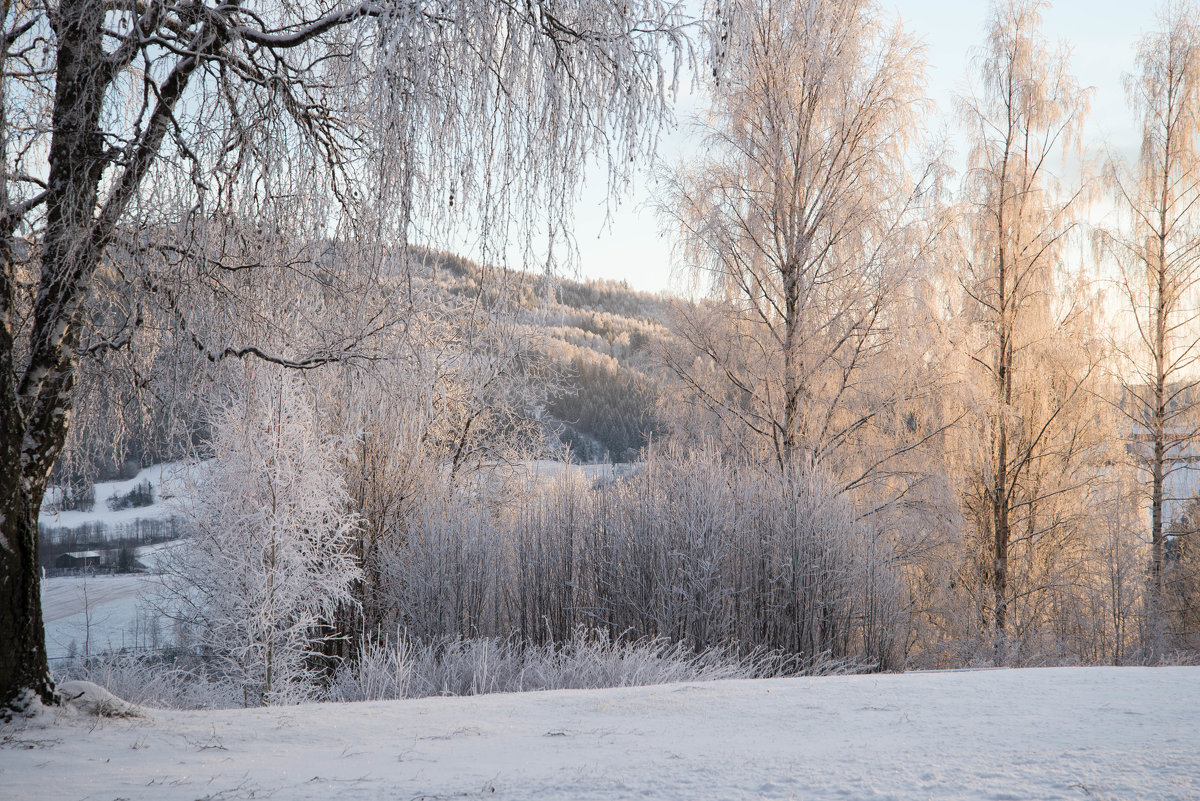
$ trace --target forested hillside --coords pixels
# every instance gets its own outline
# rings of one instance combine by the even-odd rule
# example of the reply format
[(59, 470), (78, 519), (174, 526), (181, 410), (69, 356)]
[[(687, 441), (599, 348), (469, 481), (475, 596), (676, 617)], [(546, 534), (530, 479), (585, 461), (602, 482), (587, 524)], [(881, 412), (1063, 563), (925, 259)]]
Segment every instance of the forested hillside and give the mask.
[[(429, 336), (442, 339), (444, 349), (475, 348), (503, 365), (491, 379), (475, 375), (462, 380), (470, 387), (445, 392), (473, 395), (479, 408), (506, 407), (499, 424), (522, 457), (567, 459), (578, 462), (630, 462), (662, 426), (656, 408), (664, 375), (657, 352), (670, 335), (665, 325), (670, 301), (611, 281), (577, 281), (544, 273), (486, 267), (456, 254), (417, 250), (401, 270), (380, 270), (379, 287), (400, 306), (414, 298), (444, 324)], [(209, 435), (202, 407), (219, 381), (195, 366), (212, 360), (211, 348), (183, 338), (169, 343), (138, 341), (117, 356), (83, 363), (79, 418), (66, 454), (57, 467), (53, 483), (86, 492), (92, 482), (124, 479), (153, 464), (186, 458), (198, 447), (202, 453)], [(315, 263), (331, 265), (346, 257), (344, 244), (324, 242), (307, 254)], [(437, 376), (449, 368), (430, 341), (413, 346)], [(193, 323), (197, 342), (205, 339), (207, 328)], [(473, 341), (483, 328), (491, 332)], [(465, 412), (456, 425), (471, 417)]]
[(661, 426), (655, 409), (662, 372), (654, 351), (669, 335), (666, 325), (668, 300), (634, 290), (626, 284), (609, 281), (579, 281), (537, 273), (505, 272), (487, 268), (449, 253), (427, 253), (422, 275), (445, 292), (462, 300), (485, 296), (502, 288), (519, 308), (517, 318), (539, 338), (537, 350), (551, 361), (543, 421), (557, 437), (573, 462), (632, 461)]

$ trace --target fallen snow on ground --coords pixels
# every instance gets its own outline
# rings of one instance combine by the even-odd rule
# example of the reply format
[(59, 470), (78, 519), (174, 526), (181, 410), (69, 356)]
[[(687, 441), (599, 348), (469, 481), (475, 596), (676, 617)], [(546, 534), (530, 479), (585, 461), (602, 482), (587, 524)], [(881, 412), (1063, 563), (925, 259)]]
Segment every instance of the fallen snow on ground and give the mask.
[(100, 575), (87, 576), (55, 577), (42, 582), (42, 602), (44, 621), (49, 623), (82, 613), (89, 608), (96, 611), (117, 602), (138, 596), (153, 580), (149, 576), (138, 574)]
[(855, 799), (1041, 799), (1198, 799), (1200, 790), (1200, 668), (1058, 668), (722, 682), (596, 691), (572, 691), (212, 712), (148, 711), (149, 718), (117, 720), (58, 712), (0, 735), (0, 788), (8, 799), (316, 799), (488, 798), (493, 799)]
[(152, 574), (159, 573), (159, 562), (161, 558), (173, 549), (185, 546), (187, 540), (182, 538), (177, 540), (166, 541), (138, 547), (135, 552), (136, 559)]

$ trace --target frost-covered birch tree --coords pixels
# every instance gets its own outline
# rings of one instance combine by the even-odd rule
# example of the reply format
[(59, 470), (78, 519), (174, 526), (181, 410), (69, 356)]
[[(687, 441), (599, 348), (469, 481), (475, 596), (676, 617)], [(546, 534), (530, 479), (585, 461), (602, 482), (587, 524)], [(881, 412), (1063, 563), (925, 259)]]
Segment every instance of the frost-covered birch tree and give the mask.
[(185, 510), (195, 525), (196, 536), (171, 551), (164, 561), (164, 611), (241, 691), (245, 705), (252, 706), (305, 699), (315, 690), (320, 656), (335, 633), (332, 623), (339, 606), (353, 603), (352, 587), (363, 575), (352, 547), (360, 520), (352, 510), (341, 473), (336, 442), (320, 434), (313, 397), (295, 373), (274, 367), (248, 367), (244, 379), (211, 417), (213, 458), (198, 467), (198, 487)]
[[(905, 164), (922, 120), (924, 61), (918, 42), (869, 0), (771, 0), (725, 4), (720, 25), (709, 34), (725, 57), (713, 74), (713, 105), (702, 127), (708, 139), (704, 158), (676, 169), (665, 205), (667, 219), (678, 227), (682, 261), (712, 288), (708, 302), (680, 307), (675, 331), (685, 345), (669, 362), (695, 399), (736, 430), (733, 440), (763, 453), (787, 473), (814, 462), (832, 470), (850, 488), (870, 479), (887, 457), (919, 441), (900, 423), (905, 415), (888, 380), (903, 377), (895, 361), (883, 372), (873, 372), (894, 332), (896, 300), (905, 290), (908, 269), (920, 251), (916, 223), (920, 192)], [(869, 441), (870, 457), (855, 460)]]
[(1148, 479), (1151, 554), (1150, 601), (1156, 607), (1162, 599), (1167, 485), (1172, 475), (1187, 465), (1200, 434), (1200, 378), (1200, 343), (1195, 334), (1200, 317), (1200, 34), (1195, 3), (1172, 1), (1162, 7), (1159, 30), (1143, 37), (1138, 48), (1139, 73), (1126, 76), (1126, 90), (1130, 104), (1141, 120), (1142, 138), (1139, 158), (1132, 171), (1114, 162), (1108, 176), (1126, 226), (1102, 232), (1099, 239), (1118, 267), (1118, 286), (1133, 336), (1120, 349), (1124, 396), (1118, 407), (1124, 414), (1137, 464)]
[[(36, 520), (47, 482), (71, 424), (78, 364), (88, 326), (87, 303), (99, 268), (116, 243), (147, 230), (149, 222), (195, 224), (204, 241), (220, 234), (223, 219), (262, 219), (264, 209), (282, 210), (289, 220), (306, 224), (311, 236), (376, 237), (403, 246), (415, 224), (426, 234), (465, 219), (493, 238), (522, 231), (535, 219), (561, 221), (585, 160), (597, 154), (617, 184), (653, 143), (675, 80), (670, 60), (685, 48), (678, 8), (665, 0), (542, 2), (345, 0), (277, 1), (255, 6), (182, 0), (37, 0), (5, 4), (0, 45), (0, 473), (0, 708), (13, 709), (35, 697), (56, 701), (45, 658), (36, 553)], [(317, 353), (269, 352), (252, 342), (214, 350), (213, 359), (259, 357), (302, 367), (344, 357), (340, 347)], [(187, 237), (166, 247), (205, 250)], [(126, 346), (119, 336), (94, 346), (101, 350)], [(248, 265), (228, 264), (244, 276), (253, 281)]]
[(961, 101), (961, 113), (970, 142), (965, 205), (967, 247), (960, 275), (966, 314), (974, 331), (966, 349), (979, 376), (977, 482), (966, 490), (968, 506), (981, 539), (987, 625), (1002, 635), (1009, 622), (1009, 606), (1016, 598), (1028, 598), (1039, 582), (1015, 587), (1010, 562), (1019, 547), (1026, 566), (1048, 556), (1067, 530), (1060, 504), (1068, 492), (1081, 502), (1090, 474), (1083, 466), (1092, 446), (1081, 435), (1087, 433), (1090, 417), (1085, 408), (1088, 380), (1097, 374), (1096, 363), (1081, 347), (1086, 334), (1086, 297), (1067, 285), (1061, 259), (1066, 239), (1075, 228), (1084, 190), (1065, 187), (1054, 173), (1061, 157), (1074, 154), (1089, 95), (1071, 77), (1066, 49), (1053, 50), (1039, 32), (1041, 0), (1004, 0), (992, 9), (985, 46), (978, 57), (974, 93)]

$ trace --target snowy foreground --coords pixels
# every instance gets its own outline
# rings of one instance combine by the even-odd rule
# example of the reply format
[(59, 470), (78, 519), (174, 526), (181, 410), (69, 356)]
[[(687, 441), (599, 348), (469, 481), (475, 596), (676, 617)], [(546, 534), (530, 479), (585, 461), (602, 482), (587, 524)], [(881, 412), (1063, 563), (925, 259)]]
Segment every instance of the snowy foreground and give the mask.
[(1160, 799), (1200, 799), (1200, 668), (1063, 668), (722, 682), (595, 691), (571, 691), (211, 712), (149, 711), (146, 719), (102, 719), (57, 713), (0, 735), (0, 796), (6, 799), (381, 799), (458, 798), (521, 799)]

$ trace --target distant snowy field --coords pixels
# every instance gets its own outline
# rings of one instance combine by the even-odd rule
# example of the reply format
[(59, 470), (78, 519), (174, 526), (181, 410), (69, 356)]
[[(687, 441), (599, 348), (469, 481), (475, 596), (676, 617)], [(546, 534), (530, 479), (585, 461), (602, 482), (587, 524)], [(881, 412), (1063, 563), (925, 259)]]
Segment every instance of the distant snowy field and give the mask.
[(719, 682), (594, 691), (571, 691), (211, 712), (150, 711), (146, 720), (102, 720), (52, 715), (0, 735), (0, 796), (17, 801), (72, 799), (361, 799), (658, 799), (948, 800), (973, 801), (1076, 799), (1191, 801), (1200, 798), (1200, 668), (1060, 668)]
[(142, 599), (153, 587), (156, 580), (148, 575), (123, 574), (82, 577), (58, 577), (45, 580), (42, 586), (42, 604), (48, 656), (52, 659), (65, 657), (73, 651), (81, 655), (130, 647), (147, 647), (146, 638), (139, 635), (147, 616)]
[[(79, 654), (121, 649), (151, 647), (154, 640), (147, 627), (158, 625), (160, 635), (166, 636), (167, 626), (148, 610), (145, 600), (158, 582), (154, 577), (142, 574), (51, 577), (42, 582), (42, 603), (48, 653), (51, 660), (66, 657), (73, 650)], [(73, 528), (85, 525), (100, 525), (112, 538), (123, 535), (125, 529), (141, 520), (167, 520), (181, 515), (187, 494), (205, 472), (202, 464), (189, 467), (181, 463), (166, 463), (143, 469), (129, 480), (96, 483), (94, 508), (88, 511), (52, 511), (43, 509), (39, 519), (40, 525), (58, 528)], [(155, 499), (152, 505), (113, 511), (107, 507), (108, 499), (127, 494), (144, 481), (151, 482)], [(176, 542), (138, 547), (135, 557), (151, 571), (155, 570), (157, 556), (166, 548), (176, 547)]]
[[(164, 463), (142, 469), (131, 479), (109, 482), (96, 482), (95, 487), (95, 502), (93, 509), (85, 511), (54, 511), (44, 507), (39, 517), (39, 525), (66, 528), (72, 528), (89, 524), (100, 524), (115, 531), (138, 520), (164, 520), (182, 514), (182, 509), (177, 501), (185, 496), (203, 472), (203, 464), (188, 466), (183, 463)], [(149, 506), (115, 510), (110, 510), (107, 505), (110, 499), (127, 494), (147, 480), (153, 489), (155, 502)], [(56, 499), (56, 493), (50, 490), (47, 494), (46, 507), (51, 506)]]
[[(48, 656), (53, 660), (65, 657), (73, 651), (79, 655), (124, 649), (143, 649), (168, 644), (170, 628), (147, 603), (159, 585), (158, 577), (148, 574), (100, 574), (88, 576), (51, 577), (42, 582), (42, 607)], [(138, 547), (136, 558), (154, 572), (158, 556), (168, 549), (182, 546), (180, 541)], [(157, 625), (160, 643), (148, 629)]]

